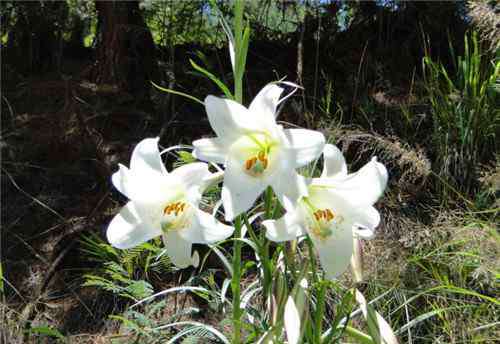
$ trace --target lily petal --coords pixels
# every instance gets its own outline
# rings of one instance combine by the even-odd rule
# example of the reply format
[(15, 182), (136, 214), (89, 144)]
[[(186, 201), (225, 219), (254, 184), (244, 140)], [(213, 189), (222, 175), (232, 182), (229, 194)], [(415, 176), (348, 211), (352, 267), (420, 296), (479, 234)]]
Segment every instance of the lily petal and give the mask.
[(221, 196), (224, 208), (226, 221), (232, 221), (236, 216), (250, 208), (258, 197), (264, 191), (268, 184), (263, 178), (255, 178), (248, 175), (243, 171), (243, 167), (237, 159), (229, 157), (224, 177), (222, 192)]
[(111, 245), (120, 249), (125, 249), (133, 247), (143, 243), (161, 234), (160, 229), (150, 225), (142, 220), (134, 203), (129, 201), (112, 220), (108, 226), (107, 231), (107, 239)]
[(298, 201), (303, 197), (308, 195), (308, 190), (306, 180), (303, 176), (299, 175), (294, 169), (289, 169), (284, 171), (280, 174), (275, 174), (274, 178), (270, 182), (271, 185), (276, 195), (280, 202), (286, 210), (290, 211), (296, 207)]
[(112, 182), (116, 189), (121, 193), (130, 199), (132, 199), (132, 197), (136, 191), (134, 189), (134, 185), (131, 185), (131, 178), (129, 169), (125, 166), (119, 163), (119, 170), (112, 175)]
[(179, 235), (186, 240), (195, 243), (203, 244), (212, 243), (224, 240), (231, 236), (234, 231), (234, 227), (226, 225), (218, 221), (210, 214), (196, 208), (192, 225), (188, 228), (183, 229), (179, 231)]
[(168, 174), (162, 162), (158, 146), (159, 138), (156, 138), (149, 138), (145, 139), (138, 143), (132, 153), (130, 164), (130, 168), (135, 174), (142, 175), (146, 176), (152, 174)]
[(183, 192), (186, 189), (179, 183), (177, 179), (169, 175), (164, 175), (157, 173), (146, 176), (143, 174), (136, 174), (134, 170), (129, 169), (121, 164), (119, 170), (112, 175), (112, 181), (114, 186), (123, 194), (133, 201), (140, 203), (145, 203), (149, 204), (157, 202), (165, 198), (165, 195), (179, 193)]
[(322, 151), (325, 144), (325, 138), (323, 134), (317, 131), (305, 129), (285, 129), (284, 132), (286, 145), (285, 149), (291, 156), (296, 168), (307, 164), (318, 158)]
[(349, 265), (353, 251), (352, 221), (345, 221), (341, 224), (337, 225), (332, 236), (324, 240), (320, 240), (311, 235), (314, 245), (319, 255), (320, 261), (323, 268), (328, 279), (333, 279), (337, 277), (346, 270)]
[(353, 232), (355, 236), (365, 239), (372, 239), (375, 235), (375, 228), (379, 225), (381, 218), (378, 210), (372, 206), (368, 207), (359, 208), (354, 216), (352, 217), (354, 224)]
[(341, 151), (334, 145), (330, 144), (325, 144), (323, 151), (323, 158), (324, 164), (322, 173), (320, 178), (329, 178), (338, 176), (339, 177), (343, 177), (347, 176), (347, 168), (345, 159)]
[(279, 99), (284, 89), (275, 84), (268, 84), (260, 91), (250, 104), (249, 109), (253, 117), (259, 117), (260, 122), (266, 123), (266, 129), (276, 128), (275, 116)]
[(262, 131), (262, 124), (256, 118), (252, 118), (252, 114), (242, 105), (232, 100), (220, 98), (210, 95), (205, 98), (205, 106), (208, 118), (212, 128), (224, 145), (230, 144), (239, 138), (243, 134), (256, 131)]
[(372, 206), (364, 208), (358, 209), (357, 213), (353, 217), (353, 221), (356, 225), (373, 231), (379, 224), (381, 219), (380, 215), (377, 209)]
[(388, 176), (387, 170), (383, 164), (377, 162), (376, 158), (374, 158), (356, 173), (350, 174), (345, 178), (339, 180), (336, 178), (317, 178), (313, 180), (313, 185), (325, 185), (330, 190), (344, 199), (350, 204), (355, 207), (372, 206), (381, 197), (387, 184)]
[(166, 252), (170, 258), (173, 264), (179, 268), (185, 268), (191, 265), (196, 266), (197, 256), (196, 258), (196, 253), (192, 255), (191, 251), (192, 249), (192, 243), (183, 239), (177, 231), (168, 231), (163, 237), (164, 244), (166, 248)]
[(196, 158), (203, 161), (208, 161), (216, 163), (224, 163), (228, 149), (228, 145), (222, 139), (218, 138), (207, 138), (203, 139), (200, 139), (193, 142), (194, 149), (192, 154)]
[(302, 225), (298, 212), (287, 212), (284, 216), (279, 219), (275, 220), (266, 220), (261, 223), (266, 229), (266, 237), (270, 240), (276, 242), (280, 242), (293, 240), (300, 236), (305, 234)]
[(200, 162), (195, 163), (189, 163), (181, 166), (172, 171), (170, 174), (173, 177), (178, 178), (179, 182), (185, 185), (186, 188), (190, 188), (191, 186), (198, 185), (202, 184), (203, 179), (207, 178), (211, 174), (208, 169), (208, 164)]

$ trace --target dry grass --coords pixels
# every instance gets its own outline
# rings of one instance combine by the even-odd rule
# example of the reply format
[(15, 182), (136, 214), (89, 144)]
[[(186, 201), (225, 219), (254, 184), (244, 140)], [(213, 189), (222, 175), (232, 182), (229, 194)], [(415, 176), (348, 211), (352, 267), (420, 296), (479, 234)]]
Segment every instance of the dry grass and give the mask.
[(495, 6), (490, 5), (485, 1), (468, 1), (469, 10), (468, 14), (472, 19), (472, 23), (478, 30), (481, 34), (482, 40), (487, 42), (491, 51), (494, 52), (500, 48), (500, 16), (495, 10)]
[(353, 157), (350, 161), (356, 165), (365, 160), (371, 156), (377, 156), (379, 160), (385, 164), (390, 172), (391, 183), (397, 183), (399, 189), (408, 191), (411, 190), (419, 190), (424, 187), (431, 173), (431, 164), (424, 151), (420, 148), (415, 149), (396, 137), (386, 137), (373, 133), (360, 130), (344, 129), (333, 129), (330, 135), (338, 140), (335, 143), (341, 147), (348, 157)]

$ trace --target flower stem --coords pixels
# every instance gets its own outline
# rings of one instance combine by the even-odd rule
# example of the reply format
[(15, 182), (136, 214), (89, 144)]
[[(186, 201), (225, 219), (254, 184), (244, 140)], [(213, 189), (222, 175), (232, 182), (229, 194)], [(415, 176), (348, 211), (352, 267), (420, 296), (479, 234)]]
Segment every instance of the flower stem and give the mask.
[(317, 297), (317, 304), (315, 320), (315, 332), (314, 330), (315, 337), (315, 342), (319, 343), (321, 342), (322, 326), (325, 309), (325, 299), (327, 288), (327, 287), (326, 283), (322, 282), (321, 281), (319, 288), (319, 293)]
[(241, 246), (242, 244), (240, 240), (241, 236), (242, 221), (241, 216), (238, 216), (235, 221), (235, 226), (233, 250), (233, 273), (231, 282), (231, 286), (233, 297), (232, 303), (233, 305), (233, 335), (232, 344), (239, 344), (241, 341), (241, 319), (242, 311), (240, 305), (240, 297), (241, 289), (240, 291), (241, 269)]
[(317, 271), (316, 266), (317, 266), (316, 259), (316, 255), (312, 241), (309, 237), (306, 242), (307, 242), (309, 254), (309, 260), (311, 267), (313, 278), (314, 283), (317, 283), (318, 281)]
[[(241, 344), (241, 322), (242, 310), (240, 306), (241, 290), (240, 291), (241, 273), (241, 250), (242, 242), (238, 239), (241, 239), (241, 232), (243, 220), (241, 215), (235, 219), (235, 225), (233, 251), (233, 274), (231, 282), (231, 286), (233, 297), (233, 333), (232, 344)], [(246, 55), (247, 51), (243, 47), (243, 22), (244, 0), (235, 0), (234, 5), (234, 26), (235, 48), (234, 95), (235, 93), (235, 101), (241, 104), (243, 103), (243, 74), (245, 66), (241, 61), (246, 60)]]
[[(272, 287), (272, 263), (269, 258), (269, 242), (265, 236), (265, 231), (261, 229), (260, 242), (261, 251), (260, 254), (261, 261), (263, 265), (264, 278), (263, 285), (263, 296), (264, 305), (266, 304), (271, 293)], [(265, 219), (270, 219), (272, 214), (272, 209), (273, 193), (272, 188), (268, 186), (265, 193)]]
[(273, 192), (271, 187), (269, 187), (266, 189), (265, 198), (265, 219), (270, 219), (271, 215), (272, 215), (271, 210), (272, 212), (272, 194)]

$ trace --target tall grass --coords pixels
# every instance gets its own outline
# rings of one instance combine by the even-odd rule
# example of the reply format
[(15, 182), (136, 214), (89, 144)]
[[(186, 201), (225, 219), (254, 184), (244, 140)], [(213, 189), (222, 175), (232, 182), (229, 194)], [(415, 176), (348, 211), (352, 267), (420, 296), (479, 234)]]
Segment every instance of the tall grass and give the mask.
[(427, 48), (423, 62), (424, 79), (426, 94), (431, 106), (431, 112), (433, 123), (433, 130), (431, 135), (435, 149), (435, 160), (439, 176), (449, 184), (464, 192), (471, 192), (475, 187), (474, 183), (478, 164), (492, 160), (500, 125), (499, 94), (499, 83), (500, 61), (482, 52), (476, 33), (465, 35), (463, 56), (456, 55), (456, 51), (450, 43), (450, 51), (452, 58), (452, 66), (448, 70), (441, 62), (433, 60)]

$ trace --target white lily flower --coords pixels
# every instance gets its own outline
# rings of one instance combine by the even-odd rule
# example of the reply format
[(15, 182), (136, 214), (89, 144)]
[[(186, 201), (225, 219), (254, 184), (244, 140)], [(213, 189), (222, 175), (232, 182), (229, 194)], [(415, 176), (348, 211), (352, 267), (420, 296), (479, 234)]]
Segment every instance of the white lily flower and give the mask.
[(334, 278), (344, 271), (349, 264), (353, 251), (353, 237), (354, 231), (358, 226), (369, 232), (373, 232), (380, 222), (380, 216), (378, 212), (373, 206), (382, 194), (386, 186), (388, 177), (386, 168), (374, 158), (357, 172), (352, 174), (347, 174), (347, 169), (343, 155), (337, 147), (327, 144), (324, 150), (324, 169), (320, 178), (314, 178), (309, 181), (308, 196), (301, 199), (295, 209), (289, 211), (280, 219), (263, 221), (268, 239), (277, 242), (292, 240), (301, 235), (308, 234), (313, 242), (320, 258), (321, 264), (328, 278)]
[(262, 192), (270, 185), (282, 203), (287, 209), (291, 207), (303, 196), (307, 195), (307, 186), (303, 177), (297, 175), (296, 168), (303, 166), (317, 158), (323, 149), (325, 141), (323, 134), (317, 131), (302, 129), (284, 129), (276, 123), (276, 108), (283, 89), (275, 84), (268, 84), (258, 94), (247, 108), (232, 100), (209, 96), (204, 100), (209, 121), (217, 137), (197, 140), (193, 142), (194, 148), (193, 155), (200, 160), (226, 164), (222, 193), (222, 199), (225, 211), (226, 220), (232, 220), (237, 215), (249, 209)]
[(212, 176), (206, 163), (192, 163), (181, 166), (169, 173), (163, 165), (158, 148), (158, 138), (148, 138), (140, 142), (133, 151), (130, 164), (130, 169), (120, 164), (119, 169), (112, 177), (112, 181), (115, 187), (130, 200), (112, 220), (107, 228), (107, 239), (115, 247), (122, 249), (134, 247), (155, 237), (161, 235), (166, 246), (166, 252), (176, 266), (182, 268), (192, 265), (197, 266), (198, 262), (198, 256), (196, 252), (192, 257), (191, 253), (192, 243), (211, 243), (225, 239), (231, 235), (234, 228), (223, 224), (216, 220), (211, 214), (201, 211), (198, 207), (203, 190)]

